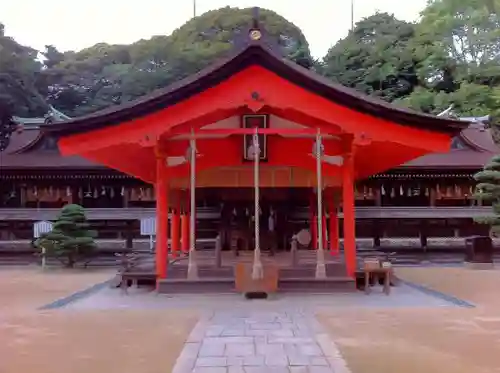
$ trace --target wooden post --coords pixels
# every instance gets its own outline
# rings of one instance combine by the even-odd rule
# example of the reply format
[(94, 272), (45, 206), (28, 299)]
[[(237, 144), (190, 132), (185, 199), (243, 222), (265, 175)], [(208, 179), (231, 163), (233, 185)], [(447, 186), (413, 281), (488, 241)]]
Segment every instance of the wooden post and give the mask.
[(312, 249), (317, 249), (317, 225), (315, 208), (314, 201), (314, 194), (315, 193), (311, 192), (310, 203), (310, 223), (311, 241), (311, 245)]
[(436, 191), (435, 187), (431, 187), (430, 190), (429, 202), (431, 207), (433, 207), (435, 206), (436, 198)]
[(339, 236), (338, 217), (337, 210), (335, 206), (335, 201), (330, 197), (330, 216), (329, 225), (330, 243), (330, 253), (333, 255), (339, 255)]
[(157, 279), (162, 279), (166, 278), (167, 274), (168, 246), (168, 215), (169, 211), (167, 169), (166, 160), (163, 156), (157, 155), (156, 166), (156, 208), (157, 212), (156, 227), (156, 267)]
[(328, 240), (327, 219), (325, 212), (322, 217), (322, 226), (323, 236), (322, 234), (323, 240), (323, 247), (326, 251), (327, 248)]
[(380, 248), (381, 244), (380, 235), (380, 227), (379, 220), (375, 218), (372, 221), (373, 241), (373, 248), (377, 249)]
[(189, 216), (187, 213), (183, 213), (180, 218), (181, 226), (181, 248), (183, 253), (188, 253), (189, 251), (189, 225), (190, 221)]
[(344, 245), (344, 252), (347, 271), (348, 275), (354, 277), (357, 265), (356, 252), (355, 220), (354, 189), (354, 173), (353, 156), (350, 152), (344, 155), (344, 161), (342, 169), (343, 195)]
[(380, 207), (382, 206), (382, 197), (381, 188), (383, 188), (383, 185), (381, 185), (381, 186), (375, 189), (375, 206)]
[(216, 238), (215, 245), (215, 264), (216, 268), (221, 268), (222, 266), (222, 247), (221, 236), (219, 233)]
[(296, 236), (293, 236), (291, 242), (291, 253), (292, 263), (292, 267), (297, 267), (298, 263), (298, 245)]
[(171, 224), (171, 248), (173, 257), (177, 257), (180, 246), (180, 211), (177, 209), (173, 209), (172, 213)]

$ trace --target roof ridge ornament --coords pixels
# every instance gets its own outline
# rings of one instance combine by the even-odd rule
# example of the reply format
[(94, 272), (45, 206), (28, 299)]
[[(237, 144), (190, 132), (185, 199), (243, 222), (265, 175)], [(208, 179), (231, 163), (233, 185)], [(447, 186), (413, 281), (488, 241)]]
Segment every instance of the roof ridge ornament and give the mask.
[(232, 47), (233, 53), (240, 52), (252, 46), (260, 46), (268, 50), (281, 57), (284, 57), (284, 52), (277, 41), (275, 39), (267, 30), (264, 24), (260, 22), (261, 18), (260, 9), (259, 7), (254, 7), (250, 10), (252, 11), (251, 20), (247, 27), (237, 31), (234, 36), (232, 41), (233, 49)]
[(262, 32), (260, 28), (259, 22), (260, 12), (260, 8), (255, 6), (252, 10), (252, 26), (249, 31), (248, 35), (252, 41), (257, 41), (261, 39), (262, 37)]

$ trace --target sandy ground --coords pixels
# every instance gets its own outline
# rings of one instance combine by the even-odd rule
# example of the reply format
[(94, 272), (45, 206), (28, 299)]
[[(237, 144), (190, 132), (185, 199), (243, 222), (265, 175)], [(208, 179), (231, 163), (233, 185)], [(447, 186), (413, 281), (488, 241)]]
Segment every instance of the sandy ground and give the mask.
[(9, 313), (30, 312), (42, 306), (98, 283), (101, 283), (111, 278), (115, 272), (108, 270), (102, 270), (98, 271), (94, 270), (47, 270), (45, 272), (38, 268), (8, 269), (1, 268), (0, 273), (0, 316)]
[(66, 271), (58, 271), (43, 273), (34, 269), (23, 270), (1, 270), (0, 275), (0, 373), (34, 372), (39, 373), (102, 373), (120, 372), (163, 373), (171, 371), (187, 337), (198, 320), (197, 312), (188, 310), (122, 310), (118, 309), (104, 311), (60, 309), (41, 311), (36, 308), (111, 278), (112, 272), (106, 271), (70, 273)]
[(477, 271), (455, 268), (400, 268), (397, 272), (400, 277), (477, 304), (478, 308), (418, 308), (368, 309), (324, 311), (318, 313), (318, 318), (329, 330), (348, 362), (353, 373), (394, 373), (398, 372), (413, 373), (431, 372), (454, 373), (493, 373), (500, 372), (500, 301), (497, 288), (500, 281), (500, 271)]
[[(170, 372), (186, 338), (198, 319), (197, 307), (178, 309), (63, 309), (40, 311), (39, 307), (110, 278), (114, 272), (104, 271), (53, 271), (44, 273), (36, 269), (2, 270), (0, 276), (0, 373), (38, 372), (43, 373), (131, 372), (151, 373)], [(474, 303), (477, 308), (443, 307), (337, 307), (320, 311), (317, 317), (332, 335), (348, 362), (353, 373), (420, 373), (427, 372), (458, 373), (500, 373), (500, 298), (497, 291), (500, 280), (500, 271), (476, 271), (453, 268), (398, 268), (397, 273), (402, 278)]]

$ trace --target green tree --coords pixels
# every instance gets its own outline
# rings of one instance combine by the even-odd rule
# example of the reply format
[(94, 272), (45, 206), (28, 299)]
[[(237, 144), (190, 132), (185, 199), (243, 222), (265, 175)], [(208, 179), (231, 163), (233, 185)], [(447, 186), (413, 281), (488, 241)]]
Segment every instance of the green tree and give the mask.
[(415, 36), (412, 42), (413, 53), (418, 63), (418, 73), (420, 89), (416, 89), (410, 96), (400, 101), (401, 104), (430, 113), (438, 113), (453, 103), (456, 115), (464, 115), (492, 113), (498, 110), (498, 103), (496, 99), (500, 82), (500, 13), (498, 12), (500, 0), (432, 0), (423, 11), (421, 20), (417, 26)]
[(363, 93), (376, 96), (387, 101), (391, 101), (410, 94), (418, 83), (416, 62), (410, 44), (415, 32), (413, 24), (396, 19), (393, 15), (385, 13), (377, 13), (358, 22), (353, 30), (346, 37), (335, 44), (328, 52), (323, 61), (322, 71), (327, 77), (348, 87), (354, 88)]
[[(251, 8), (243, 9), (228, 7), (212, 11), (192, 19), (168, 36), (156, 36), (148, 40), (141, 40), (128, 46), (118, 45), (99, 44), (81, 51), (64, 53), (64, 60), (56, 64), (51, 64), (42, 72), (47, 90), (47, 99), (50, 104), (71, 116), (78, 116), (92, 112), (142, 96), (195, 73), (228, 53), (239, 39), (248, 36), (241, 34), (251, 26), (253, 16)], [(308, 67), (313, 64), (308, 44), (300, 29), (274, 12), (262, 9), (260, 13), (260, 23), (266, 30), (274, 44), (278, 45), (284, 55), (302, 65)]]
[(52, 231), (43, 235), (34, 244), (39, 248), (45, 248), (48, 256), (53, 256), (59, 258), (68, 267), (72, 268), (78, 261), (86, 259), (91, 256), (96, 247), (94, 239), (96, 236), (96, 232), (89, 229), (89, 225), (86, 218), (84, 209), (81, 205), (71, 204), (63, 207), (54, 224)]
[(13, 107), (13, 115), (26, 116), (41, 116), (48, 111), (48, 106), (43, 98), (39, 93), (36, 87), (36, 83), (37, 75), (40, 71), (42, 66), (37, 60), (38, 52), (31, 48), (19, 44), (13, 38), (6, 36), (4, 26), (0, 23), (0, 101), (5, 105)]
[(44, 64), (46, 67), (51, 68), (62, 62), (64, 59), (64, 54), (58, 51), (56, 47), (52, 45), (48, 45), (46, 46), (45, 47), (45, 51), (43, 52), (42, 53), (45, 59)]
[(474, 177), (477, 182), (475, 194), (476, 199), (492, 203), (492, 216), (478, 218), (475, 220), (479, 223), (491, 225), (490, 231), (493, 236), (500, 236), (500, 156), (498, 155), (493, 157), (489, 163), (485, 165), (483, 170), (477, 173)]

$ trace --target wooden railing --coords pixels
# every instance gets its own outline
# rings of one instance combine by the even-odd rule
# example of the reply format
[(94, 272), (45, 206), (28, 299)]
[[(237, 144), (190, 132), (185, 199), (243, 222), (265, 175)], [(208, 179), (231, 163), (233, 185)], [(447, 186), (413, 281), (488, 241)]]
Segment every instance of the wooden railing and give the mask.
[[(473, 207), (356, 207), (356, 218), (360, 219), (375, 218), (391, 219), (412, 218), (471, 218), (491, 215), (491, 207), (479, 207), (475, 206)], [(139, 220), (143, 218), (155, 217), (155, 208), (91, 208), (85, 210), (89, 220)], [(45, 220), (54, 220), (61, 209), (9, 208), (0, 208), (0, 220), (36, 221)], [(200, 208), (197, 212), (197, 219), (216, 219), (220, 216), (219, 212), (209, 208)], [(294, 217), (298, 218), (309, 219), (309, 212), (305, 209), (297, 212)], [(338, 215), (342, 218), (342, 212)]]
[[(439, 207), (421, 206), (417, 207), (405, 206), (401, 207), (356, 207), (356, 219), (393, 219), (410, 218), (414, 219), (419, 218), (468, 218), (481, 217), (491, 215), (492, 212), (491, 207), (485, 206), (480, 207), (476, 206), (458, 207)], [(302, 209), (304, 210), (296, 213), (295, 217), (303, 219), (308, 219), (310, 215), (309, 211), (306, 209)], [(339, 213), (339, 217), (343, 218), (343, 213)]]
[[(155, 217), (155, 208), (90, 208), (85, 210), (87, 218), (90, 220), (139, 220), (144, 218)], [(44, 208), (37, 209), (35, 208), (0, 208), (0, 220), (29, 220), (33, 221), (46, 220), (54, 220), (62, 209)], [(203, 219), (216, 218), (220, 216), (219, 212), (207, 211), (206, 209), (200, 208), (197, 214), (198, 218)]]

